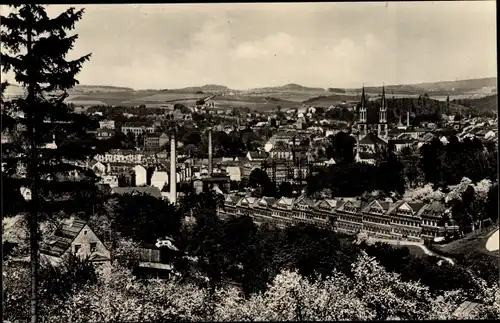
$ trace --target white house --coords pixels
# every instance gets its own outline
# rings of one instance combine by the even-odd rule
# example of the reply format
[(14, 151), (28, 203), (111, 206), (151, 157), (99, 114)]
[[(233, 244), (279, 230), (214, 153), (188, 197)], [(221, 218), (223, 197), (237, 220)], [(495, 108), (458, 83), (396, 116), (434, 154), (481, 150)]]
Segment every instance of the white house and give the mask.
[(151, 181), (151, 186), (157, 187), (158, 189), (162, 190), (166, 184), (167, 185), (169, 182), (169, 176), (167, 172), (161, 171), (155, 171), (152, 176)]
[(133, 169), (133, 170), (135, 174), (135, 182), (136, 186), (142, 186), (146, 185), (147, 181), (147, 173), (146, 169), (142, 166), (140, 165), (136, 165)]
[(226, 169), (226, 171), (229, 176), (231, 181), (241, 181), (241, 176), (242, 172), (240, 167), (236, 166), (228, 166)]
[(101, 120), (103, 121), (99, 121), (99, 125), (100, 129), (109, 129), (114, 130), (115, 128), (115, 121), (113, 120)]
[(100, 181), (98, 182), (101, 184), (108, 184), (111, 188), (118, 187), (118, 177), (114, 175), (106, 175), (102, 176)]

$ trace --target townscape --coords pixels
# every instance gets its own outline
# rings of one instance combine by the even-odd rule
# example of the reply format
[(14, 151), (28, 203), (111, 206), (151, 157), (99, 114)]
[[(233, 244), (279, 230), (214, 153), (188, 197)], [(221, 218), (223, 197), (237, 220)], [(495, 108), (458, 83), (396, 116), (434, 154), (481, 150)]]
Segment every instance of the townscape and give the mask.
[[(87, 19), (83, 11), (58, 7), (59, 18), (48, 18), (44, 5), (19, 5), (2, 14), (2, 73), (12, 72), (15, 77), (2, 81), (3, 321), (123, 322), (181, 320), (359, 320), (498, 319), (500, 315), (498, 229), (498, 132), (497, 77), (398, 85), (357, 83), (353, 88), (317, 88), (295, 84), (240, 90), (213, 84), (174, 89), (142, 90), (114, 86), (78, 85), (79, 71), (92, 61), (92, 55), (72, 61), (64, 58), (75, 39), (58, 30), (71, 30), (77, 21)], [(52, 50), (40, 50), (44, 41)], [(18, 59), (19, 47), (27, 50)]]

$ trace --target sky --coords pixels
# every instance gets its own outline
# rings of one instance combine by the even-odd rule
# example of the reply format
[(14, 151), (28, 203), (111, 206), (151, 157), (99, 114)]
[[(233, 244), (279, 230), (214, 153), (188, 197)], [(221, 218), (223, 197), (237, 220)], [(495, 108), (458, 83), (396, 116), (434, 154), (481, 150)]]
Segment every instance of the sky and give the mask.
[[(74, 31), (80, 35), (73, 50), (67, 57), (72, 59), (92, 52), (91, 60), (85, 64), (78, 77), (80, 84), (125, 86), (137, 89), (169, 89), (208, 84), (225, 85), (236, 90), (267, 86), (276, 86), (292, 83), (315, 87), (358, 87), (362, 85), (406, 84), (496, 76), (496, 14), (495, 1), (467, 1), (423, 2), (325, 3), (146, 4), (85, 5), (85, 12)], [(54, 16), (66, 9), (67, 5), (50, 5), (47, 9), (49, 15)], [(7, 12), (2, 5), (2, 15)]]

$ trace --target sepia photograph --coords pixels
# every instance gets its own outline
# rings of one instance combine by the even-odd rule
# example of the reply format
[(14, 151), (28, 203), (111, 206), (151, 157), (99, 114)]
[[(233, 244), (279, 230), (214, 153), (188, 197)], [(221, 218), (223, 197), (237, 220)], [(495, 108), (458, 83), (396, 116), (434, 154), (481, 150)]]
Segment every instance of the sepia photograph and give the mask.
[(500, 276), (498, 171), (497, 2), (486, 1), (316, 2), (93, 4), (0, 4), (1, 89), (2, 321), (7, 323), (96, 322), (239, 321), (313, 321), (500, 320)]

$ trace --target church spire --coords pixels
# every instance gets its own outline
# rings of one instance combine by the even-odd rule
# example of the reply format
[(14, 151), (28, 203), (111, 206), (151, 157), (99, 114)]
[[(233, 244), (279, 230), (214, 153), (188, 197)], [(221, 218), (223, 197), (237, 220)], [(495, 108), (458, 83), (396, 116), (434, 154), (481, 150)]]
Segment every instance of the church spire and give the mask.
[(361, 138), (365, 136), (367, 131), (366, 126), (367, 120), (366, 101), (364, 84), (363, 84), (361, 101), (361, 105), (359, 109), (359, 113), (358, 132), (359, 138)]
[(366, 105), (365, 90), (364, 84), (363, 82), (362, 92), (361, 103), (361, 107), (362, 109), (366, 109)]
[(381, 106), (380, 109), (379, 114), (378, 133), (378, 137), (387, 142), (388, 138), (387, 119), (387, 104), (385, 94), (385, 85), (384, 83), (382, 90)]
[(386, 98), (385, 93), (385, 85), (384, 83), (382, 90), (382, 95), (381, 110), (386, 110), (387, 108)]

